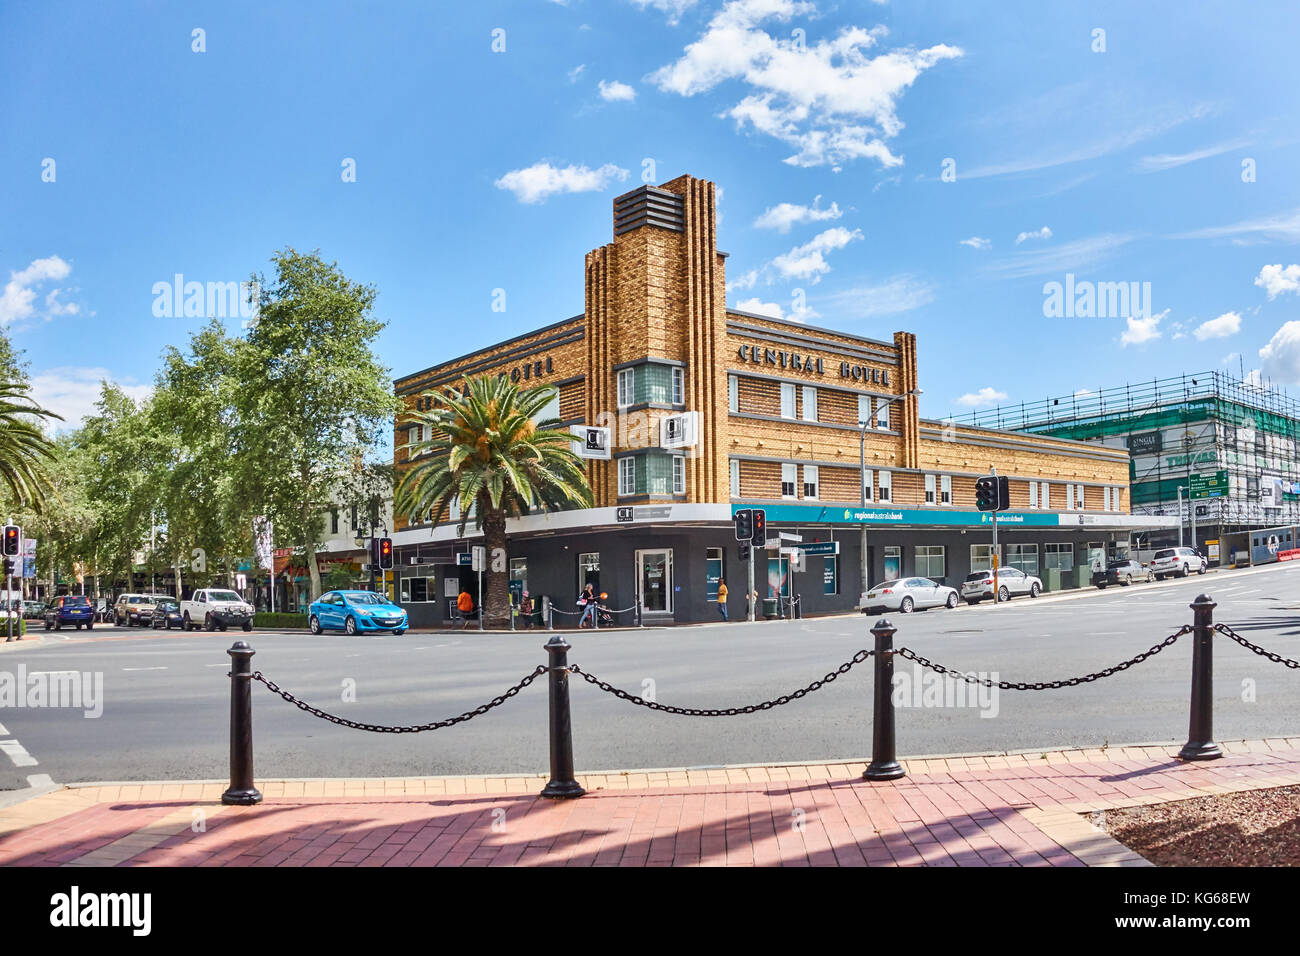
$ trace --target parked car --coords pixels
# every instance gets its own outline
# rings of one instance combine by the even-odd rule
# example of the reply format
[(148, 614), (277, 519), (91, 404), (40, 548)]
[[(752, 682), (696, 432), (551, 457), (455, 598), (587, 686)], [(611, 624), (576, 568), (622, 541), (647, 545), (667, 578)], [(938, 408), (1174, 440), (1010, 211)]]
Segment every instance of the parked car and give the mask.
[(1204, 574), (1208, 567), (1208, 561), (1194, 549), (1187, 547), (1179, 547), (1159, 550), (1153, 556), (1150, 568), (1157, 580), (1163, 580), (1165, 576), (1186, 577), (1194, 570), (1197, 574)]
[(218, 630), (224, 631), (230, 626), (237, 626), (246, 632), (253, 629), (254, 607), (246, 602), (233, 590), (222, 588), (211, 588), (195, 590), (189, 599), (181, 602), (182, 626), (185, 630), (197, 630), (200, 626), (209, 631)]
[(22, 603), (24, 619), (43, 619), (44, 612), (46, 605), (40, 601), (27, 600)]
[(1102, 590), (1110, 584), (1117, 584), (1121, 586), (1129, 586), (1135, 581), (1154, 581), (1154, 573), (1148, 568), (1143, 567), (1139, 562), (1129, 559), (1112, 560), (1104, 570), (1093, 571), (1092, 584)]
[(384, 595), (368, 591), (344, 590), (327, 592), (309, 606), (309, 628), (314, 635), (328, 629), (341, 629), (352, 635), (368, 631), (388, 631), (396, 635), (403, 635), (409, 627), (407, 613)]
[(183, 619), (179, 601), (173, 598), (160, 598), (154, 604), (150, 622), (153, 628), (170, 629), (174, 626), (179, 628), (183, 626)]
[(864, 613), (878, 613), (883, 611), (896, 610), (903, 613), (937, 607), (955, 608), (960, 600), (956, 589), (938, 583), (926, 578), (913, 577), (886, 581), (872, 587), (860, 597), (859, 608)]
[(88, 629), (92, 629), (94, 624), (94, 612), (89, 597), (82, 595), (67, 595), (56, 597), (47, 605), (44, 614), (44, 626), (46, 630), (61, 630), (65, 624), (72, 624), (78, 631), (84, 626)]
[(119, 596), (114, 607), (114, 626), (146, 626), (151, 624), (155, 601), (170, 599), (167, 595), (135, 593), (125, 593)]
[[(1018, 569), (1008, 567), (1000, 569), (997, 573), (997, 589), (996, 598), (998, 602), (1005, 602), (1013, 596), (1028, 594), (1032, 598), (1037, 598), (1042, 590), (1042, 582), (1038, 577), (1026, 574)], [(974, 572), (968, 575), (962, 585), (961, 596), (967, 603), (973, 605), (985, 600), (994, 598), (994, 572), (990, 570)]]

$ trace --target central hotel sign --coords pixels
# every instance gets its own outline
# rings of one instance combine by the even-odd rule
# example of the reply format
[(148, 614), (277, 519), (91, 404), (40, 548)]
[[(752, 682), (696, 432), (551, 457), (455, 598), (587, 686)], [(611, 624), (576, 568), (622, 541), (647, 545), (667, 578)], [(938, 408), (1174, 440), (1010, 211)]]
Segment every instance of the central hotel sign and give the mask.
[[(774, 366), (787, 369), (825, 374), (824, 358), (749, 344), (739, 346), (738, 355), (742, 362)], [(889, 386), (888, 368), (877, 368), (841, 361), (839, 365), (840, 378)]]

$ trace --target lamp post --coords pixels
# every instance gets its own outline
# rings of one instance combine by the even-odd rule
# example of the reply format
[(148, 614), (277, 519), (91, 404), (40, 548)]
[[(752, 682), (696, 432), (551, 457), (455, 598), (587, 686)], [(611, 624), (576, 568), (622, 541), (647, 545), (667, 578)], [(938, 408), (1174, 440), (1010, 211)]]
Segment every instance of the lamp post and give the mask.
[[(1191, 535), (1190, 547), (1196, 550), (1197, 542), (1195, 515), (1195, 506), (1191, 487), (1193, 450), (1196, 442), (1195, 436), (1189, 432), (1185, 432), (1183, 439), (1183, 445), (1187, 456), (1188, 492), (1188, 511)], [(1180, 529), (1181, 527), (1181, 515), (1180, 517)]]
[[(860, 490), (861, 506), (864, 510), (868, 503), (866, 493), (865, 470), (865, 434), (868, 426), (872, 424), (872, 417), (860, 422)], [(869, 586), (869, 576), (866, 521), (863, 519), (860, 530), (860, 557), (862, 588), (864, 594)], [(874, 417), (878, 421), (881, 410), (908, 397), (918, 397), (923, 393), (922, 389), (917, 388), (887, 400), (876, 407)]]

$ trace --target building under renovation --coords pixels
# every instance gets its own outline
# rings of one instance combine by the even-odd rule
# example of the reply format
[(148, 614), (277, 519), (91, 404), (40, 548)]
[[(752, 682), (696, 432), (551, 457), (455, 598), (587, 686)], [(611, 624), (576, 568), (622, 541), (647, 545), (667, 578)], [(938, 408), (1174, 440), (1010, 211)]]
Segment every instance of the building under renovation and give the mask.
[(1134, 540), (1141, 549), (1180, 543), (1192, 543), (1192, 526), (1195, 522), (1195, 545), (1213, 561), (1228, 562), (1227, 542), (1237, 540), (1244, 533), (1300, 523), (1300, 403), (1277, 387), (1254, 384), (1220, 372), (1203, 372), (977, 411), (962, 419), (970, 424), (1092, 442), (1130, 451), (1130, 504), (1133, 514), (1181, 516), (1182, 528), (1153, 531), (1151, 541)]

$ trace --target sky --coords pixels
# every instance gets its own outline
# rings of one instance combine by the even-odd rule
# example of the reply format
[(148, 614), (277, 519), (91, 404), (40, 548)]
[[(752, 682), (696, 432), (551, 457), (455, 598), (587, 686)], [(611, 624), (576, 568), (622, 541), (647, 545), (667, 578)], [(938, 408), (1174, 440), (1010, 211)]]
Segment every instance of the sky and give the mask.
[(173, 284), (246, 282), (278, 249), (318, 250), (353, 279), (378, 287), (379, 357), (397, 377), (583, 311), (583, 254), (611, 240), (613, 196), (687, 173), (719, 185), (719, 247), (727, 252), (728, 305), (880, 339), (902, 329), (917, 334), (922, 414), (930, 418), (1216, 368), (1279, 387), (1300, 384), (1300, 65), (1300, 3), (820, 1), (816, 0), (521, 0), (493, 3), (74, 2), (0, 3), (0, 324), (29, 361), (35, 398), (75, 424), (108, 378), (136, 396), (147, 395), (166, 345), (182, 347), (207, 318), (171, 308)]

